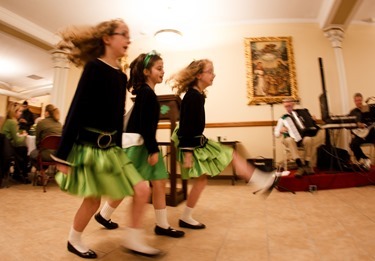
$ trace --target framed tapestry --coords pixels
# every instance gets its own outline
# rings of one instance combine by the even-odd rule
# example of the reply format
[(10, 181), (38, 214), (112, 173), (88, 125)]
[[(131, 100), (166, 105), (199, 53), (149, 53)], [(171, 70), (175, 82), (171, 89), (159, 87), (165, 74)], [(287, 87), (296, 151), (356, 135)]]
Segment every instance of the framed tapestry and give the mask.
[(260, 37), (258, 38), (245, 38), (245, 51), (247, 74), (247, 89), (248, 103), (249, 105), (266, 103), (268, 104), (281, 103), (283, 99), (290, 98), (298, 101), (298, 91), (297, 87), (294, 57), (291, 37)]

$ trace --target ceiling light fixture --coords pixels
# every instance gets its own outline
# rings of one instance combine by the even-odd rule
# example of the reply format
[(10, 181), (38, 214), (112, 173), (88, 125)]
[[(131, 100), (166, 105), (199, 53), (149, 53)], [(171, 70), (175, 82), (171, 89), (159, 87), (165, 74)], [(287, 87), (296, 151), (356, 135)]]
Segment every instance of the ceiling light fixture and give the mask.
[(154, 35), (155, 39), (161, 43), (174, 44), (180, 41), (183, 35), (182, 34), (179, 30), (173, 29), (160, 29), (162, 30), (158, 30)]

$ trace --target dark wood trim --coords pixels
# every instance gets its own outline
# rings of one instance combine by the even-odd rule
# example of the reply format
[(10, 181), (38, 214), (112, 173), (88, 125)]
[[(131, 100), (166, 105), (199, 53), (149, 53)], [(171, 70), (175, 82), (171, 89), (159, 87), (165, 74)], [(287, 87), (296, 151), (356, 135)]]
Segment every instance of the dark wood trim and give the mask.
[[(206, 128), (226, 128), (245, 127), (264, 127), (275, 126), (277, 123), (277, 121), (251, 121), (247, 122), (233, 122), (213, 123), (208, 123), (206, 124)], [(170, 127), (169, 123), (167, 123), (161, 122), (158, 127), (160, 129), (170, 129)], [(323, 124), (325, 123), (321, 120), (317, 120), (317, 124)]]

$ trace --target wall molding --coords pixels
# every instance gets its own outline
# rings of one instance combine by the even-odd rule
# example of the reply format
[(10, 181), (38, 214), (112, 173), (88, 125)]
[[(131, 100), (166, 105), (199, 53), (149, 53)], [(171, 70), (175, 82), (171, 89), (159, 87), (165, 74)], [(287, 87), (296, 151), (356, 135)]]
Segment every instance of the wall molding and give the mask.
[[(231, 122), (211, 123), (207, 123), (205, 127), (206, 128), (226, 128), (247, 127), (265, 127), (276, 126), (277, 122), (278, 121), (248, 121), (244, 122)], [(158, 127), (158, 129), (170, 129), (170, 123), (166, 122), (160, 121)], [(316, 120), (317, 124), (320, 125), (325, 123), (321, 120)]]

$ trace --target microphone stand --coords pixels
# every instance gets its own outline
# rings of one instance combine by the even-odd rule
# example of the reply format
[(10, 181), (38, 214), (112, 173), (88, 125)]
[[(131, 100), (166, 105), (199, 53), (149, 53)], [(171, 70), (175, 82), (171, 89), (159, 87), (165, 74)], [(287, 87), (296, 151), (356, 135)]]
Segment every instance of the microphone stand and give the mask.
[(270, 102), (266, 103), (259, 103), (255, 105), (270, 105), (271, 111), (271, 126), (272, 144), (272, 156), (273, 154), (272, 163), (272, 167), (275, 168), (276, 164), (275, 160), (276, 158), (276, 141), (274, 133), (274, 126), (275, 128), (274, 119), (274, 104), (278, 103), (276, 102)]
[(270, 102), (272, 103), (267, 103), (270, 105), (271, 111), (271, 132), (272, 138), (273, 156), (272, 167), (274, 168), (276, 165), (276, 139), (274, 133), (275, 124), (274, 123), (274, 106), (275, 102)]
[(276, 102), (271, 102), (267, 103), (260, 103), (256, 104), (257, 106), (262, 105), (270, 105), (271, 111), (271, 126), (272, 144), (272, 156), (273, 154), (272, 163), (272, 167), (275, 168), (276, 162), (275, 163), (276, 155), (276, 142), (274, 134), (274, 104), (276, 104)]

